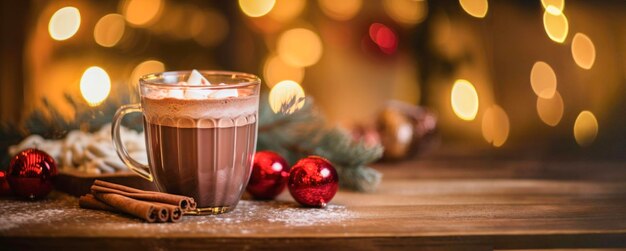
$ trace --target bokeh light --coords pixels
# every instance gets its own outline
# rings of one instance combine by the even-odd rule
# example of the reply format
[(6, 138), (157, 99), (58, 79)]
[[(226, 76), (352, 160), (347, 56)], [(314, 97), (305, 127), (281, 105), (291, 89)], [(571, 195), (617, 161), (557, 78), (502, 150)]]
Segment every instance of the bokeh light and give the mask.
[(96, 106), (102, 103), (108, 96), (110, 92), (111, 88), (111, 81), (108, 74), (105, 70), (101, 68), (96, 66), (92, 66), (87, 69), (83, 74), (80, 81), (80, 91), (83, 97), (90, 106)]
[(161, 72), (165, 71), (165, 65), (161, 62), (157, 60), (147, 60), (138, 64), (133, 70), (130, 77), (129, 82), (132, 86), (136, 86), (138, 83), (140, 77), (147, 74)]
[(353, 18), (358, 13), (362, 6), (363, 2), (362, 0), (343, 0), (339, 1), (333, 0), (318, 0), (319, 5), (322, 11), (329, 17), (336, 20), (345, 21)]
[(397, 36), (393, 30), (386, 26), (382, 24), (378, 23), (373, 23), (369, 28), (369, 35), (373, 42), (375, 42), (378, 46), (384, 53), (391, 54), (395, 52), (397, 48), (398, 44), (398, 40)]
[(323, 49), (321, 39), (317, 34), (310, 30), (302, 28), (295, 28), (285, 32), (279, 37), (277, 45), (277, 51), (280, 58), (285, 62), (293, 66), (304, 67), (312, 65), (318, 62), (321, 58)]
[(584, 69), (591, 69), (595, 61), (596, 55), (595, 47), (593, 43), (590, 38), (586, 35), (582, 33), (576, 33), (573, 38), (571, 46), (571, 52), (574, 60), (576, 64), (580, 67)]
[(546, 124), (553, 127), (559, 124), (563, 116), (564, 110), (564, 103), (562, 98), (559, 92), (557, 91), (552, 98), (546, 98), (538, 97), (536, 103), (536, 107), (539, 118)]
[(125, 24), (124, 17), (119, 14), (108, 14), (99, 19), (95, 26), (94, 31), (94, 40), (100, 45), (104, 47), (112, 47), (116, 45), (120, 40), (124, 34), (125, 28)]
[(559, 43), (563, 43), (568, 35), (569, 28), (569, 24), (567, 19), (563, 12), (551, 5), (545, 9), (543, 16), (543, 23), (545, 31), (549, 38), (554, 41)]
[(541, 1), (543, 8), (547, 10), (550, 7), (548, 6), (552, 6), (554, 7), (550, 9), (555, 15), (563, 11), (564, 9), (565, 4), (564, 0), (541, 0)]
[(51, 37), (55, 40), (65, 40), (70, 38), (76, 34), (80, 26), (81, 22), (81, 18), (79, 10), (77, 8), (69, 6), (70, 7), (65, 7), (58, 10), (53, 14), (49, 22), (48, 26), (48, 30)]
[(270, 55), (266, 60), (264, 64), (263, 71), (265, 82), (269, 88), (271, 88), (278, 83), (284, 80), (291, 80), (296, 82), (301, 83), (304, 77), (305, 72), (304, 68), (290, 65), (281, 60), (281, 58), (276, 55)]
[(460, 80), (456, 80), (452, 88), (451, 95), (451, 103), (453, 111), (458, 117), (464, 120), (474, 120), (478, 111), (479, 103), (478, 94), (474, 86), (468, 81), (463, 79), (458, 79)]
[(128, 23), (135, 26), (144, 27), (153, 24), (160, 16), (163, 10), (163, 6), (164, 4), (163, 0), (127, 0), (122, 3), (122, 13)]
[(229, 32), (230, 27), (228, 21), (225, 16), (221, 13), (217, 11), (213, 10), (206, 10), (196, 17), (200, 17), (202, 22), (201, 31), (197, 33), (193, 34), (193, 39), (199, 44), (205, 46), (213, 46), (217, 45), (223, 41), (227, 36)]
[(542, 61), (537, 61), (533, 66), (531, 70), (530, 76), (530, 80), (531, 86), (535, 94), (539, 97), (543, 98), (548, 99), (553, 97), (556, 91), (557, 87), (557, 80), (556, 75), (552, 68), (546, 63)]
[(305, 95), (304, 91), (301, 86), (297, 83), (293, 81), (289, 80), (285, 80), (275, 85), (271, 90), (269, 94), (269, 103), (271, 108), (274, 113), (290, 114), (302, 108), (305, 103)]
[(267, 14), (271, 11), (275, 4), (277, 0), (239, 0), (238, 2), (240, 8), (245, 15), (252, 17), (259, 17), (263, 16)]
[(481, 18), (485, 17), (488, 11), (488, 1), (486, 0), (459, 0), (459, 2), (463, 10), (473, 17)]
[(206, 24), (205, 14), (199, 9), (195, 9), (191, 7), (187, 7), (183, 10), (187, 13), (185, 21), (186, 21), (184, 26), (183, 24), (183, 28), (178, 36), (184, 39), (188, 39), (193, 38), (199, 36), (204, 31)]
[(275, 4), (271, 11), (267, 15), (273, 19), (278, 21), (285, 22), (289, 21), (298, 16), (303, 11), (307, 4), (306, 0), (276, 0)]
[(573, 132), (574, 130), (574, 136), (577, 143), (581, 146), (587, 146), (591, 144), (595, 139), (597, 135), (598, 131), (598, 123), (594, 114), (589, 111), (585, 110), (580, 113), (577, 117), (575, 122)]
[(506, 112), (502, 108), (497, 105), (493, 105), (486, 110), (483, 115), (481, 127), (482, 133), (485, 140), (492, 145), (496, 147), (500, 147), (505, 143), (508, 138), (509, 133), (510, 129), (510, 124), (508, 116)]
[(426, 17), (428, 13), (428, 8), (427, 1), (423, 0), (383, 0), (383, 5), (384, 9), (389, 16), (395, 21), (399, 23), (409, 25), (413, 25), (422, 22)]

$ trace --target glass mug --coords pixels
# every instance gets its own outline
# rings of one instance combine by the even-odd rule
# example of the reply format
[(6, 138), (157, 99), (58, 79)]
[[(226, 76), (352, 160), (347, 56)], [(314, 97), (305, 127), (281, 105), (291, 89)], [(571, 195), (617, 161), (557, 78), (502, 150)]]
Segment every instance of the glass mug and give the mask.
[[(197, 210), (190, 214), (217, 214), (227, 212), (235, 208), (249, 180), (256, 146), (260, 80), (257, 76), (245, 73), (216, 71), (199, 71), (212, 85), (188, 85), (184, 82), (190, 77), (191, 71), (177, 71), (144, 75), (139, 80), (141, 104), (131, 104), (120, 107), (113, 118), (112, 137), (117, 154), (128, 167), (140, 176), (156, 184), (159, 191), (193, 197), (197, 204)], [(148, 161), (148, 165), (142, 164), (130, 157), (120, 138), (120, 124), (123, 117), (131, 112), (141, 112), (143, 116)]]

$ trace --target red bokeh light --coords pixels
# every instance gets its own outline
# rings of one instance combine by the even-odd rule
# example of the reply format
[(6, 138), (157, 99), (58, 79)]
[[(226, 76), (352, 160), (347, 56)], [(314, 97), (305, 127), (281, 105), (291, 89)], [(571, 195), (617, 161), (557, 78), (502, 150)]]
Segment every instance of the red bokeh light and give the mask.
[(383, 24), (379, 23), (372, 23), (369, 28), (369, 35), (373, 42), (376, 43), (381, 50), (382, 51), (387, 54), (393, 54), (397, 49), (398, 43), (397, 36), (393, 30)]

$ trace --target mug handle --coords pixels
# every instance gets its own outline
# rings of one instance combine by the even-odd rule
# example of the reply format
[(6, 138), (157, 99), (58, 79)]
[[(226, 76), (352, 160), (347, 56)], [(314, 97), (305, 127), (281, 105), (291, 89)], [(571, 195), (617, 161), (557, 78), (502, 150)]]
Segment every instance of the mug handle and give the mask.
[(134, 172), (141, 177), (148, 180), (148, 181), (153, 182), (153, 176), (150, 171), (149, 166), (140, 163), (132, 158), (129, 154), (127, 150), (124, 146), (120, 136), (121, 136), (120, 131), (121, 122), (124, 116), (130, 113), (137, 112), (142, 112), (141, 104), (122, 105), (116, 112), (113, 118), (112, 127), (112, 134), (113, 144), (119, 158)]

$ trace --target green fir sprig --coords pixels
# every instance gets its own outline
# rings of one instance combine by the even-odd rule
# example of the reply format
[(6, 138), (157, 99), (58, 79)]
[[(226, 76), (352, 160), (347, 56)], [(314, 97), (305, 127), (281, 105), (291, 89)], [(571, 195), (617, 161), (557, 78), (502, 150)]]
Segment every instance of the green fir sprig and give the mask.
[[(377, 171), (367, 166), (369, 164), (377, 160), (382, 156), (383, 148), (379, 145), (368, 145), (360, 140), (356, 140), (345, 130), (336, 126), (329, 126), (325, 118), (315, 108), (313, 98), (307, 97), (302, 108), (290, 114), (283, 112), (289, 110), (289, 106), (282, 105), (279, 113), (274, 113), (268, 105), (267, 96), (262, 96), (259, 114), (259, 134), (257, 146), (257, 150), (269, 150), (274, 151), (285, 157), (290, 164), (294, 164), (299, 159), (311, 155), (318, 155), (326, 158), (333, 163), (338, 172), (341, 186), (348, 189), (365, 192), (370, 192), (375, 190), (381, 179), (382, 175)], [(285, 102), (292, 105), (299, 102)]]

